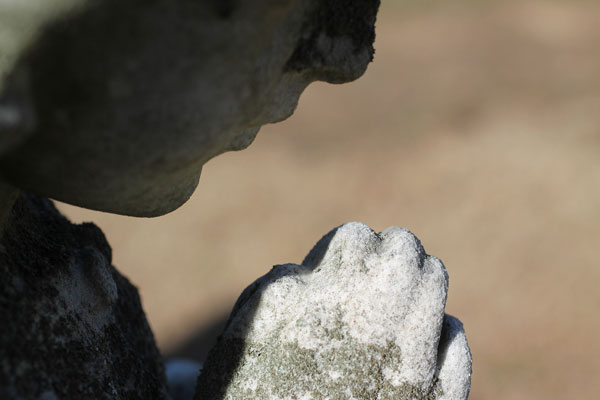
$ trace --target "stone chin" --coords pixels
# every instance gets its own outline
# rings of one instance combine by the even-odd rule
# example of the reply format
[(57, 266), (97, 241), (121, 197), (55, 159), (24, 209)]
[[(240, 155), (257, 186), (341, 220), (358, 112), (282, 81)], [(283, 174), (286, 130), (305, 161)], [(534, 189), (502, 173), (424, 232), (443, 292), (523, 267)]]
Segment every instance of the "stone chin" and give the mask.
[[(150, 158), (144, 158), (149, 152), (125, 146), (121, 143), (120, 150), (97, 154), (95, 158), (89, 154), (95, 149), (78, 146), (79, 150), (71, 157), (63, 151), (69, 144), (64, 142), (52, 143), (40, 140), (40, 136), (34, 135), (19, 146), (12, 148), (0, 157), (0, 181), (4, 180), (23, 190), (39, 194), (59, 201), (94, 210), (137, 217), (156, 217), (172, 212), (184, 204), (191, 196), (198, 185), (203, 165), (209, 159), (223, 152), (241, 150), (249, 146), (261, 127), (249, 127), (220, 132), (217, 136), (225, 141), (209, 142), (204, 146), (173, 151), (166, 145)], [(72, 141), (71, 147), (76, 147)], [(47, 151), (53, 148), (57, 151)]]
[(170, 213), (185, 203), (193, 193), (198, 184), (201, 171), (201, 165), (192, 172), (183, 170), (166, 176), (162, 175), (155, 178), (149, 177), (136, 177), (134, 184), (129, 184), (125, 181), (107, 181), (103, 183), (96, 182), (92, 185), (84, 180), (69, 180), (57, 181), (53, 179), (46, 180), (42, 177), (16, 176), (8, 177), (6, 170), (3, 176), (4, 180), (21, 189), (29, 192), (40, 193), (47, 197), (77, 206), (100, 211), (136, 217), (155, 217)]
[[(139, 193), (133, 193), (129, 196), (124, 198), (122, 192), (117, 194), (122, 198), (117, 202), (104, 202), (95, 206), (87, 199), (81, 203), (81, 207), (89, 208), (101, 211), (136, 217), (158, 217), (169, 213), (177, 209), (189, 200), (198, 185), (201, 173), (199, 172), (185, 175), (160, 184), (149, 182), (146, 188), (140, 189)], [(79, 205), (72, 201), (67, 201), (75, 205)]]

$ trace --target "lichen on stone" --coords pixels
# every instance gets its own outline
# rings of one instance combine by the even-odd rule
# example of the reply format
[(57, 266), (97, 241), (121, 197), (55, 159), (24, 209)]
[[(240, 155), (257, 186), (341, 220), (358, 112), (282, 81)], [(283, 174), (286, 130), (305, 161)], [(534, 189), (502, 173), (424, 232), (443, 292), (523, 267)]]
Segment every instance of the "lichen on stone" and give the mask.
[(277, 266), (246, 289), (236, 304), (226, 327), (217, 344), (211, 351), (198, 380), (196, 399), (406, 399), (433, 400), (466, 399), (469, 390), (471, 361), (462, 326), (457, 320), (444, 314), (448, 283), (447, 273), (441, 261), (426, 254), (418, 239), (405, 229), (393, 227), (377, 234), (363, 224), (351, 223), (335, 229), (321, 239), (300, 265), (289, 264)]
[(111, 250), (101, 231), (94, 224), (73, 225), (57, 211), (49, 200), (24, 193), (16, 201), (0, 243), (0, 273), (2, 280), (0, 287), (0, 350), (0, 399), (167, 399), (166, 383), (160, 355), (145, 317), (136, 288), (111, 265)]

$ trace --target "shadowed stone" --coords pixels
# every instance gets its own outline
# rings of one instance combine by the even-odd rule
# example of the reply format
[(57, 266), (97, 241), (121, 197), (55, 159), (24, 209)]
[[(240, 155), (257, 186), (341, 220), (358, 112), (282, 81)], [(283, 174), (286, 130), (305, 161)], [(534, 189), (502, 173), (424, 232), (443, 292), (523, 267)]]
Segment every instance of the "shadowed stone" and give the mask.
[(0, 244), (0, 353), (0, 399), (159, 399), (168, 398), (165, 379), (161, 359), (142, 309), (136, 288), (111, 265), (111, 250), (101, 231), (91, 223), (72, 225), (57, 211), (49, 200), (22, 193), (12, 208)]
[(246, 289), (237, 301), (224, 332), (208, 357), (198, 381), (195, 399), (439, 399), (458, 400), (467, 398), (470, 386), (471, 358), (462, 326), (458, 320), (444, 314), (449, 278), (441, 261), (426, 254), (418, 239), (405, 229), (392, 226), (378, 235), (362, 223), (350, 223), (335, 229), (318, 242), (301, 265), (290, 264), (277, 266)]
[(196, 187), (203, 163), (222, 152), (247, 148), (262, 125), (287, 118), (293, 112), (302, 91), (312, 81), (346, 82), (360, 77), (373, 57), (374, 24), (379, 0), (81, 0), (7, 0), (0, 3), (0, 174), (13, 186), (83, 207), (133, 216), (156, 216), (172, 211), (187, 200)]

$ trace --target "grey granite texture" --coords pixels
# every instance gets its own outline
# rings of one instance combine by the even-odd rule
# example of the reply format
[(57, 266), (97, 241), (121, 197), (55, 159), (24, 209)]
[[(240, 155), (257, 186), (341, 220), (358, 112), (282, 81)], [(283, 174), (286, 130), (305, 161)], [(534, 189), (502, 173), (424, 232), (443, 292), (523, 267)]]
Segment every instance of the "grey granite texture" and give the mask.
[(49, 200), (21, 193), (10, 213), (0, 245), (0, 399), (20, 400), (43, 399), (79, 400), (84, 399), (169, 399), (161, 358), (142, 309), (136, 288), (111, 265), (111, 250), (101, 231), (91, 223), (73, 225), (57, 211)]
[(321, 239), (300, 265), (291, 264), (275, 266), (271, 271), (248, 287), (241, 295), (234, 307), (227, 325), (217, 344), (211, 351), (199, 377), (195, 399), (306, 399), (396, 399), (459, 400), (468, 398), (471, 374), (471, 357), (462, 325), (458, 320), (444, 313), (448, 286), (448, 276), (442, 261), (426, 254), (418, 239), (406, 229), (392, 227), (378, 234), (361, 223), (350, 223), (335, 229)]
[(0, 176), (16, 187), (83, 207), (136, 216), (164, 215), (184, 203), (195, 189), (204, 163), (219, 153), (247, 148), (262, 125), (287, 118), (293, 112), (301, 93), (311, 81), (346, 82), (360, 77), (373, 57), (374, 26), (379, 0), (7, 0), (0, 2)]

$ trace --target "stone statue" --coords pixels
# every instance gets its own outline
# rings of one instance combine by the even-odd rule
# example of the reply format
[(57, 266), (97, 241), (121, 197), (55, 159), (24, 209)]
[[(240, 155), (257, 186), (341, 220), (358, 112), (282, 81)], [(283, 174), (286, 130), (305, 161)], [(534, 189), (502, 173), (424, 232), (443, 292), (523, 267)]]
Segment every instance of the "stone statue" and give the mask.
[[(360, 77), (373, 57), (374, 23), (380, 0), (0, 0), (0, 273), (0, 399), (158, 399), (170, 397), (163, 365), (134, 286), (111, 265), (111, 250), (100, 230), (91, 224), (71, 225), (54, 207), (47, 197), (91, 209), (133, 216), (153, 217), (167, 213), (182, 205), (196, 188), (203, 164), (222, 152), (247, 148), (263, 124), (280, 121), (291, 114), (303, 89), (316, 79), (339, 84)], [(417, 393), (451, 393), (444, 364), (439, 357), (464, 335), (458, 320), (443, 316), (446, 282), (440, 277), (432, 326), (417, 349), (426, 349), (423, 371), (405, 365), (400, 371), (414, 371), (422, 380), (406, 380)], [(264, 279), (278, 286), (281, 277), (298, 280), (303, 270), (317, 272), (318, 256), (309, 256), (302, 266), (281, 267)], [(255, 298), (246, 291), (239, 308), (213, 355), (218, 353), (234, 328), (251, 322), (247, 304)], [(217, 398), (224, 383), (212, 392), (203, 384), (215, 366), (205, 366), (195, 398)], [(466, 377), (465, 342), (457, 347), (463, 358), (458, 366)], [(433, 263), (436, 276), (442, 277), (443, 266)], [(396, 319), (419, 317), (410, 310)], [(337, 306), (326, 307), (336, 319)], [(231, 381), (235, 387), (252, 377)], [(385, 356), (380, 348), (372, 357)], [(300, 326), (296, 335), (307, 330)]]

